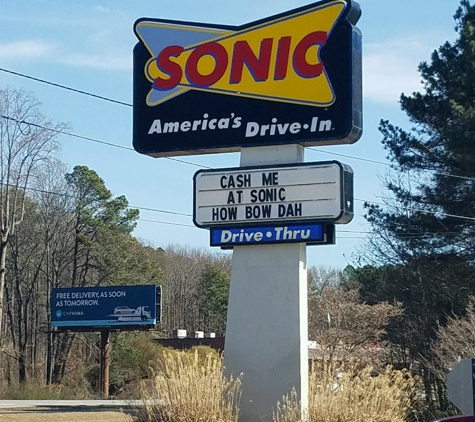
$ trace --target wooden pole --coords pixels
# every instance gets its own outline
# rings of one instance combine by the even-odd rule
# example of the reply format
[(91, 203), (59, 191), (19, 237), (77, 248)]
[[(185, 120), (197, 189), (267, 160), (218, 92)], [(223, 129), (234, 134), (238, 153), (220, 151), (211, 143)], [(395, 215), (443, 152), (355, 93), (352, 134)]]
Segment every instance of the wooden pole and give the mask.
[(110, 331), (101, 331), (101, 358), (100, 373), (101, 395), (105, 398), (109, 398), (109, 379), (110, 357)]

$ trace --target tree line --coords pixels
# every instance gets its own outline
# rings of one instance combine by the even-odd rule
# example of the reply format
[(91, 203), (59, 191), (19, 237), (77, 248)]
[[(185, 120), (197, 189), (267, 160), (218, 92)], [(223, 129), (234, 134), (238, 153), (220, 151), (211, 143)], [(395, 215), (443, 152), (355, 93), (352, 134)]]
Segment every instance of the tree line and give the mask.
[(181, 247), (158, 248), (144, 244), (131, 235), (139, 217), (139, 210), (130, 208), (125, 196), (114, 196), (97, 172), (84, 166), (77, 166), (70, 172), (56, 157), (59, 135), (69, 128), (64, 124), (54, 124), (40, 114), (40, 105), (33, 95), (20, 89), (7, 88), (0, 91), (0, 113), (3, 117), (0, 121), (1, 173), (0, 184), (0, 378), (8, 385), (34, 380), (48, 384), (60, 383), (80, 345), (86, 341), (93, 348), (95, 340), (89, 336), (76, 333), (53, 333), (50, 328), (50, 294), (52, 288), (115, 285), (163, 284), (164, 290), (164, 323), (160, 328), (163, 336), (175, 328), (224, 332), (230, 264), (229, 257)]
[[(390, 320), (385, 337), (391, 347), (387, 362), (399, 367), (409, 368), (416, 365), (421, 381), (426, 415), (436, 415), (453, 410), (446, 394), (446, 376), (449, 369), (460, 359), (468, 356), (473, 348), (451, 347), (452, 355), (442, 354), (440, 349), (447, 350), (448, 337), (464, 330), (446, 330), (455, 321), (473, 321), (473, 296), (475, 291), (475, 72), (475, 8), (469, 0), (462, 0), (454, 15), (456, 38), (454, 42), (446, 42), (431, 54), (430, 60), (420, 63), (419, 69), (422, 85), (422, 91), (400, 96), (400, 105), (408, 120), (407, 127), (396, 126), (387, 120), (382, 120), (379, 127), (392, 169), (382, 181), (385, 189), (384, 205), (365, 204), (366, 218), (371, 227), (366, 246), (353, 266), (346, 270), (349, 284), (359, 288), (361, 300), (370, 305), (377, 305), (383, 302), (400, 303), (403, 310), (402, 314)], [(452, 346), (464, 343), (452, 336)], [(473, 335), (466, 342), (473, 344)]]

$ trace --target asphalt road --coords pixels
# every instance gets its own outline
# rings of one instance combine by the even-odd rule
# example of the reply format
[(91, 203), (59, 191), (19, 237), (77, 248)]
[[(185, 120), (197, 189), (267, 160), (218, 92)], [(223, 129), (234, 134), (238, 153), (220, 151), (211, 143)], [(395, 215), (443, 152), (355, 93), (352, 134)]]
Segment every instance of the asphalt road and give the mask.
[(0, 400), (0, 409), (31, 408), (84, 408), (93, 407), (116, 408), (139, 407), (144, 403), (140, 400)]

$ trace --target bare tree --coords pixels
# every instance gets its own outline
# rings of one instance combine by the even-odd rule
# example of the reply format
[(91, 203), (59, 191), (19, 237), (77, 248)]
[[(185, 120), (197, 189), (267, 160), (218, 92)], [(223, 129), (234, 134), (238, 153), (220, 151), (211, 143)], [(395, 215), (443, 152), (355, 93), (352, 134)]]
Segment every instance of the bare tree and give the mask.
[(53, 355), (63, 335), (56, 335), (56, 343), (51, 330), (47, 330), (49, 326), (51, 307), (50, 301), (51, 289), (62, 285), (66, 285), (70, 278), (70, 253), (71, 246), (74, 242), (74, 215), (72, 211), (74, 207), (74, 202), (70, 194), (70, 188), (67, 184), (64, 176), (68, 168), (58, 160), (51, 160), (42, 167), (42, 174), (35, 178), (34, 189), (31, 193), (32, 197), (36, 204), (38, 215), (43, 232), (43, 248), (45, 252), (45, 258), (42, 264), (42, 269), (45, 280), (43, 287), (45, 294), (45, 304), (40, 304), (43, 309), (42, 331), (48, 331), (46, 349), (46, 383), (50, 384), (52, 379)]
[(437, 374), (441, 379), (445, 381), (447, 375), (460, 360), (475, 357), (475, 297), (471, 296), (467, 309), (466, 316), (459, 317), (454, 315), (449, 318), (446, 326), (439, 326), (437, 334), (437, 341), (434, 345), (432, 350), (434, 357), (435, 368), (438, 369)]
[(376, 363), (382, 354), (376, 351), (382, 351), (382, 336), (385, 332), (385, 328), (390, 318), (399, 315), (402, 311), (401, 306), (382, 303), (371, 306), (360, 301), (359, 293), (356, 289), (347, 291), (334, 287), (325, 287), (320, 295), (315, 293), (309, 296), (309, 338), (317, 342), (317, 355), (325, 360), (346, 359), (353, 357), (364, 360), (368, 363)]
[[(24, 217), (26, 196), (25, 191), (28, 187), (38, 167), (48, 160), (59, 147), (56, 137), (68, 127), (64, 124), (54, 125), (40, 113), (40, 103), (32, 94), (23, 90), (6, 88), (0, 91), (0, 328), (2, 327), (3, 308), (7, 249), (9, 240)], [(0, 329), (0, 339), (4, 331)]]
[(185, 329), (189, 331), (206, 329), (203, 319), (203, 291), (201, 283), (207, 264), (212, 264), (224, 273), (230, 275), (231, 263), (231, 255), (210, 253), (203, 250), (174, 245), (170, 245), (165, 249), (164, 260), (165, 283), (164, 306), (164, 321), (163, 327), (167, 332), (176, 329)]
[(321, 294), (326, 287), (339, 287), (342, 283), (342, 271), (338, 269), (321, 266), (312, 266), (308, 268), (308, 286), (310, 294), (314, 293)]

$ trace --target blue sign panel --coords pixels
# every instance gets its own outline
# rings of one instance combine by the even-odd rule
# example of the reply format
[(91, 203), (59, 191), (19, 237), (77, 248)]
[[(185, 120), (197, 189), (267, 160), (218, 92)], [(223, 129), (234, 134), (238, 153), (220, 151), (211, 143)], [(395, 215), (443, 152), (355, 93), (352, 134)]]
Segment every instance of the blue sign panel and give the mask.
[(276, 227), (260, 227), (240, 228), (210, 229), (210, 245), (215, 246), (228, 247), (244, 245), (270, 244), (283, 243), (329, 244), (333, 242), (333, 236), (327, 236), (328, 233), (327, 226), (320, 224), (311, 224), (307, 225), (292, 225)]
[(160, 298), (161, 286), (149, 285), (139, 286), (116, 286), (73, 288), (60, 288), (52, 289), (51, 298), (51, 327), (109, 327), (132, 326), (146, 326), (155, 325), (157, 321), (157, 297)]

